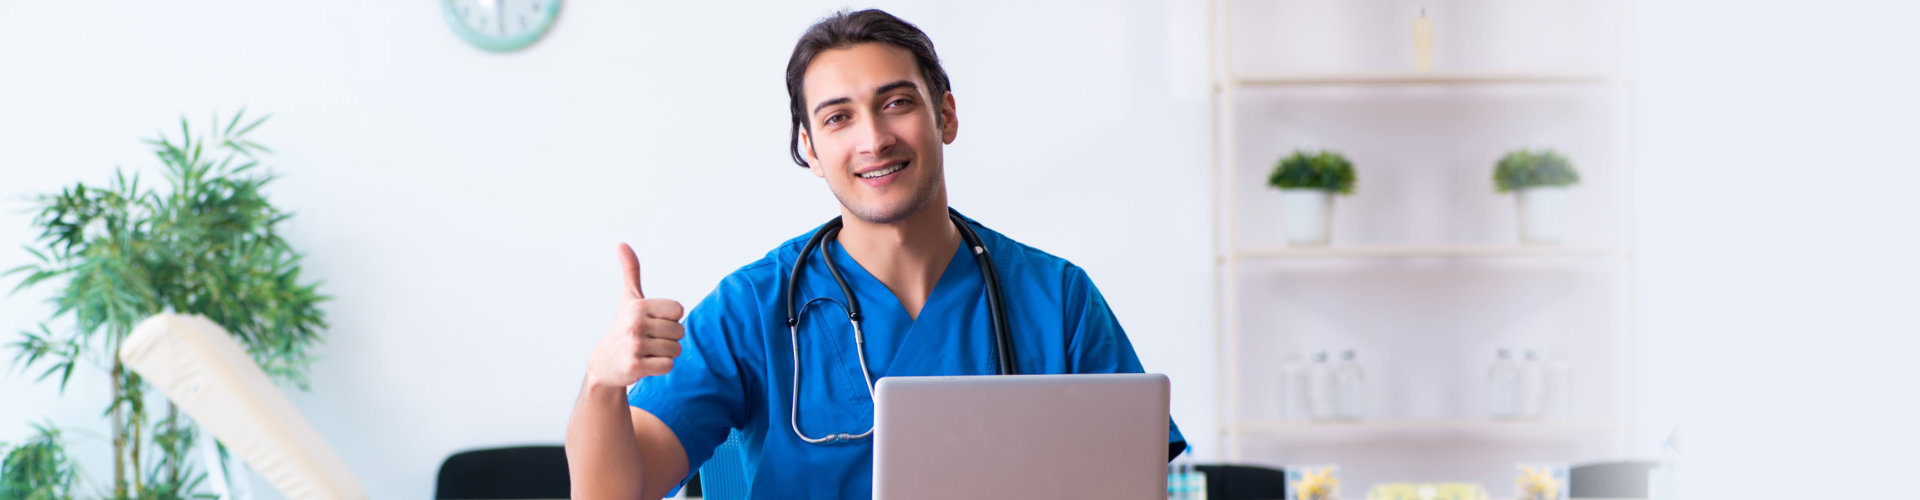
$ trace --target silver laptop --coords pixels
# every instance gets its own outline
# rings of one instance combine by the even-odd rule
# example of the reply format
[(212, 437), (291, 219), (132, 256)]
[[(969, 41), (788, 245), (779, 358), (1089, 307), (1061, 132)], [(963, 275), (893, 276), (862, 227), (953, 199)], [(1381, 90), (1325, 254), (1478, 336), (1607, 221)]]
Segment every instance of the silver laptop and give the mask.
[(888, 377), (878, 381), (874, 457), (874, 498), (884, 500), (957, 499), (1115, 499), (1165, 500), (1169, 417), (1169, 380), (1162, 374), (1089, 374), (933, 377)]

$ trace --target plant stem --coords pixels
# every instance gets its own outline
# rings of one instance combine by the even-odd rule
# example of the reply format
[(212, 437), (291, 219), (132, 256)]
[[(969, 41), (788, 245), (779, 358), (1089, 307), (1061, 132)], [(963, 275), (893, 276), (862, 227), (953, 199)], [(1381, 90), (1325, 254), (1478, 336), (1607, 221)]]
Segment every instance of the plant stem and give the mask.
[[(168, 484), (173, 485), (182, 484), (178, 464), (182, 457), (173, 455), (173, 449), (166, 452), (169, 456), (166, 463)], [(167, 403), (167, 413), (168, 431), (170, 435), (179, 436), (180, 424), (177, 415), (177, 407), (169, 399)]]
[[(132, 435), (130, 451), (131, 458), (132, 490), (138, 493), (144, 493), (142, 480), (141, 451), (143, 440), (143, 432), (146, 422), (144, 408), (138, 401), (129, 401), (130, 411), (129, 425)], [(128, 384), (130, 388), (134, 381), (129, 380)]]
[(113, 400), (111, 408), (113, 441), (114, 449), (114, 486), (115, 498), (127, 498), (127, 492), (125, 472), (125, 458), (127, 446), (125, 428), (125, 416), (122, 411), (120, 400), (123, 393), (123, 379), (124, 367), (116, 355), (113, 360), (112, 375), (111, 379)]

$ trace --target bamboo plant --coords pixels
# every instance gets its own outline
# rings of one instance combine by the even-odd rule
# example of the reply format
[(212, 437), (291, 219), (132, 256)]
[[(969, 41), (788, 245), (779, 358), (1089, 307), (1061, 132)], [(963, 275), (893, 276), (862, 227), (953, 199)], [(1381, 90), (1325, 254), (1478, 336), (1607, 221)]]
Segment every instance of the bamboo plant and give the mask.
[(75, 370), (85, 367), (109, 372), (111, 399), (104, 413), (110, 421), (114, 460), (111, 491), (99, 495), (117, 499), (190, 498), (206, 477), (185, 460), (196, 437), (193, 425), (168, 401), (155, 421), (148, 406), (147, 385), (119, 361), (117, 351), (138, 321), (161, 312), (204, 315), (234, 335), (258, 364), (278, 381), (306, 389), (305, 371), (325, 324), (318, 284), (301, 280), (300, 257), (280, 235), (280, 226), (292, 215), (271, 205), (263, 190), (275, 177), (261, 168), (261, 158), (272, 151), (247, 137), (267, 119), (246, 120), (244, 110), (223, 121), (217, 118), (198, 136), (183, 117), (177, 139), (163, 133), (148, 142), (165, 169), (166, 190), (142, 189), (139, 176), (118, 168), (112, 182), (102, 187), (81, 183), (33, 198), (38, 210), (33, 222), (40, 234), (28, 249), (37, 261), (9, 270), (5, 275), (24, 275), (14, 292), (42, 283), (62, 284), (50, 300), (55, 313), (12, 343), (15, 367), (39, 371), (39, 381), (57, 377), (63, 394)]

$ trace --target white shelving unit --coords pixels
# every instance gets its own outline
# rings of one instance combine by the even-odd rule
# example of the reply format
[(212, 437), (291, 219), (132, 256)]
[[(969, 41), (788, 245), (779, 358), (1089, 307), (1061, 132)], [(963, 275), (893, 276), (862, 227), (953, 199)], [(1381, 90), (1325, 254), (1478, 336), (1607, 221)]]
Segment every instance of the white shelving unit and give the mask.
[[(1444, 467), (1424, 472), (1418, 460), (1437, 449), (1460, 450), (1491, 461), (1588, 460), (1629, 455), (1630, 418), (1632, 253), (1631, 78), (1615, 69), (1558, 71), (1394, 70), (1322, 71), (1235, 68), (1233, 25), (1254, 22), (1235, 15), (1234, 7), (1262, 0), (1213, 0), (1210, 11), (1213, 132), (1211, 178), (1213, 187), (1220, 441), (1224, 461), (1273, 465), (1341, 462), (1343, 475), (1363, 479), (1476, 479), (1496, 488), (1512, 469)], [(1336, 107), (1346, 106), (1388, 117), (1379, 134), (1364, 134), (1368, 145), (1392, 141), (1390, 135), (1406, 129), (1390, 106), (1372, 104), (1371, 95), (1418, 110), (1419, 119), (1445, 121), (1448, 112), (1470, 118), (1459, 134), (1474, 135), (1473, 124), (1542, 120), (1524, 111), (1490, 118), (1454, 101), (1605, 102), (1599, 106), (1565, 106), (1603, 131), (1587, 150), (1595, 161), (1574, 157), (1584, 176), (1590, 226), (1586, 236), (1563, 245), (1530, 245), (1486, 228), (1502, 206), (1487, 187), (1482, 198), (1445, 170), (1460, 163), (1434, 160), (1434, 169), (1410, 164), (1413, 153), (1374, 155), (1397, 168), (1377, 169), (1356, 157), (1361, 192), (1378, 183), (1391, 193), (1437, 205), (1462, 206), (1470, 221), (1449, 234), (1406, 221), (1399, 232), (1384, 230), (1345, 239), (1337, 218), (1332, 246), (1292, 248), (1282, 243), (1277, 217), (1250, 216), (1264, 201), (1247, 199), (1275, 157), (1248, 158), (1244, 150), (1267, 142), (1334, 146), (1367, 127), (1351, 125), (1324, 132), (1315, 130), (1314, 117), (1340, 116)], [(1579, 388), (1582, 402), (1572, 414), (1537, 420), (1493, 420), (1473, 411), (1476, 391), (1434, 396), (1408, 380), (1441, 379), (1450, 390), (1484, 372), (1492, 356), (1404, 360), (1379, 370), (1368, 364), (1368, 387), (1405, 385), (1368, 401), (1417, 401), (1365, 420), (1322, 422), (1283, 419), (1272, 410), (1278, 389), (1270, 367), (1283, 356), (1304, 357), (1308, 348), (1286, 348), (1340, 337), (1341, 318), (1314, 318), (1319, 326), (1277, 325), (1259, 318), (1305, 311), (1336, 317), (1342, 308), (1389, 316), (1456, 310), (1424, 302), (1472, 303), (1463, 297), (1512, 296), (1572, 283), (1592, 293), (1568, 293), (1564, 317), (1581, 322), (1557, 341), (1579, 348), (1588, 378)], [(1277, 115), (1292, 135), (1248, 135), (1245, 122), (1260, 114)], [(1370, 333), (1368, 345), (1434, 342), (1428, 332)], [(1462, 345), (1498, 341), (1474, 336), (1472, 327), (1499, 321), (1452, 318)], [(1394, 212), (1392, 202), (1368, 205), (1370, 220), (1416, 220), (1423, 215)], [(1355, 304), (1353, 297), (1377, 297), (1385, 289), (1416, 300)], [(1483, 186), (1495, 156), (1466, 169)], [(1350, 291), (1318, 292), (1317, 283), (1366, 283)], [(1422, 137), (1409, 148), (1453, 145), (1445, 138)], [(1367, 482), (1348, 482), (1348, 496), (1364, 495)], [(1513, 137), (1511, 147), (1539, 147), (1529, 137)], [(1421, 176), (1419, 181), (1383, 178), (1397, 173)], [(1288, 116), (1289, 102), (1310, 110)], [(1618, 22), (1602, 31), (1628, 33)], [(1563, 108), (1539, 106), (1545, 116)], [(1553, 317), (1528, 321), (1554, 325)]]
[(1244, 432), (1288, 441), (1339, 444), (1387, 441), (1396, 443), (1443, 444), (1465, 442), (1532, 442), (1565, 440), (1584, 433), (1610, 432), (1611, 423), (1606, 420), (1525, 420), (1508, 421), (1481, 419), (1420, 419), (1416, 420), (1394, 420), (1310, 422), (1275, 420), (1242, 422)]
[(1334, 73), (1301, 74), (1278, 73), (1234, 75), (1229, 82), (1236, 87), (1337, 86), (1469, 85), (1514, 84), (1603, 84), (1613, 80), (1612, 75), (1596, 73), (1519, 73), (1436, 71), (1414, 72)]
[(1278, 247), (1234, 249), (1222, 258), (1222, 263), (1264, 259), (1394, 258), (1439, 257), (1481, 257), (1568, 256), (1610, 258), (1618, 253), (1610, 247), (1478, 244), (1428, 244), (1424, 245), (1380, 245), (1325, 247)]

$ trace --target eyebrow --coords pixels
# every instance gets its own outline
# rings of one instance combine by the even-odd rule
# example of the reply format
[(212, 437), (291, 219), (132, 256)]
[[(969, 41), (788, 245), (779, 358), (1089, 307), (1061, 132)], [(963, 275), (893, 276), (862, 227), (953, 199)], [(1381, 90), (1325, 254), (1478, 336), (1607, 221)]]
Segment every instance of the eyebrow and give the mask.
[[(909, 80), (901, 80), (879, 86), (874, 92), (875, 95), (880, 95), (895, 90), (903, 88), (918, 89), (918, 85)], [(813, 109), (813, 113), (817, 113), (821, 110), (827, 107), (851, 102), (851, 99), (847, 97), (840, 97), (821, 102)]]

